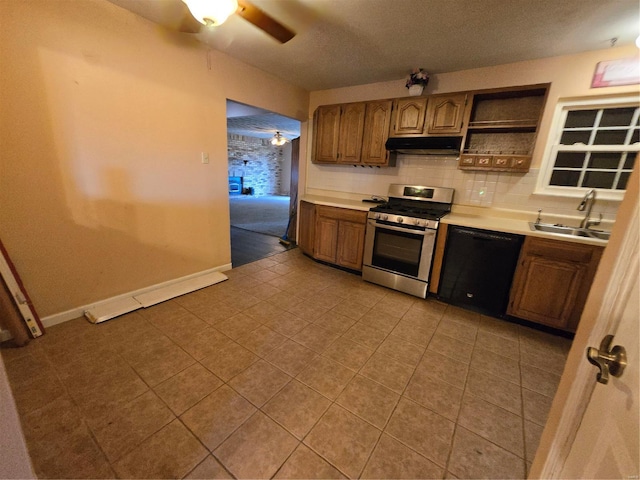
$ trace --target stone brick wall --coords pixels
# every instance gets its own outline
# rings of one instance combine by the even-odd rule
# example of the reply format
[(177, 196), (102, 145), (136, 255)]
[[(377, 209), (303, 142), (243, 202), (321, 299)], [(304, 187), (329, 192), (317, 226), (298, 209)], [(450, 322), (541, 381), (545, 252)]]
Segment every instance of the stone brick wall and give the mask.
[(229, 176), (243, 176), (244, 188), (253, 187), (255, 196), (266, 195), (277, 195), (288, 194), (288, 185), (283, 185), (283, 164), (286, 160), (282, 148), (271, 145), (270, 140), (239, 135), (228, 134), (228, 170)]

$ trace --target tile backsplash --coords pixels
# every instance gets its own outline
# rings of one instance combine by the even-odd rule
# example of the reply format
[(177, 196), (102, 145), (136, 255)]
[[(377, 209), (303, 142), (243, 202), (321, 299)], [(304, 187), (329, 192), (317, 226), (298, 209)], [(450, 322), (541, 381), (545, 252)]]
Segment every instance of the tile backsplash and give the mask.
[[(557, 216), (580, 217), (582, 214), (576, 210), (580, 199), (574, 198), (533, 194), (539, 170), (533, 169), (526, 173), (488, 172), (473, 172), (459, 170), (457, 158), (453, 157), (406, 155), (399, 155), (396, 167), (382, 168), (344, 166), (334, 166), (310, 164), (307, 179), (307, 188), (321, 190), (367, 195), (386, 195), (389, 183), (419, 184), (433, 186), (455, 188), (454, 204), (461, 205), (536, 213), (538, 209), (543, 208), (543, 220), (545, 214)], [(598, 199), (594, 207), (592, 217), (602, 213), (605, 220), (613, 221), (620, 203)]]

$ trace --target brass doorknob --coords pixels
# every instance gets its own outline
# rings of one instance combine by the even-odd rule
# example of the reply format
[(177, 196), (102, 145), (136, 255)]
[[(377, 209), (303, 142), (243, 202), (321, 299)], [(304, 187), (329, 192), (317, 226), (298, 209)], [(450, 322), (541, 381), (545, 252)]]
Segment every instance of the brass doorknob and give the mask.
[(606, 335), (601, 342), (599, 349), (592, 347), (587, 347), (587, 358), (589, 362), (598, 367), (600, 371), (597, 375), (597, 381), (603, 384), (607, 384), (609, 379), (609, 373), (617, 378), (621, 376), (627, 364), (626, 350), (623, 346), (617, 345), (611, 348), (614, 336), (612, 335)]

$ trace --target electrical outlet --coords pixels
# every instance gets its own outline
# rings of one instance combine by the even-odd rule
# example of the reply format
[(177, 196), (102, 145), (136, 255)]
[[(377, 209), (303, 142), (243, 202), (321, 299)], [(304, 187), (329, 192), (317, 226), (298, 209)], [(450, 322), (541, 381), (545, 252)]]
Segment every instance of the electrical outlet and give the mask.
[(209, 154), (206, 152), (202, 152), (201, 156), (201, 160), (203, 164), (209, 164)]

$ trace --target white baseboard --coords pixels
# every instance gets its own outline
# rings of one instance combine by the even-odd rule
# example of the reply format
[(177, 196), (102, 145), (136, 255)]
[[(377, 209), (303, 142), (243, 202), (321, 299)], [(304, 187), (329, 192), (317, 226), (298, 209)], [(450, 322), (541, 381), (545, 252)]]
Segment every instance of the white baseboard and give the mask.
[(232, 269), (231, 263), (178, 278), (126, 293), (86, 305), (74, 308), (66, 311), (41, 318), (42, 325), (46, 328), (77, 318), (84, 316), (85, 311), (98, 307), (102, 307), (110, 303), (122, 301), (128, 298), (141, 295), (192, 279), (215, 272), (222, 272)]

